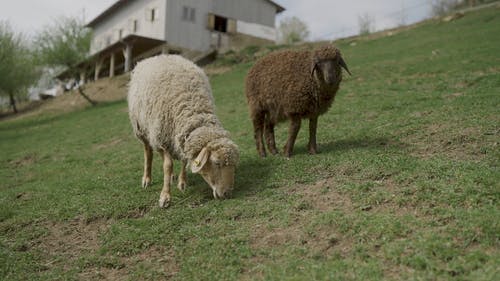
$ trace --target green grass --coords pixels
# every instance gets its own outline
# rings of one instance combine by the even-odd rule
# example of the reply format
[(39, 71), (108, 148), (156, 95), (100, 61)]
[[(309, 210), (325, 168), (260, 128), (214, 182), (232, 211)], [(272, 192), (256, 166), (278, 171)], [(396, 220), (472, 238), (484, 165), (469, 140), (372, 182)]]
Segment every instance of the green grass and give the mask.
[[(197, 175), (188, 175), (189, 188), (184, 194), (174, 189), (172, 206), (167, 211), (157, 207), (162, 175), (159, 159), (155, 154), (152, 188), (141, 190), (142, 148), (132, 134), (127, 115), (125, 101), (103, 104), (96, 107), (64, 114), (53, 113), (0, 122), (0, 280), (104, 279), (133, 280), (151, 279), (198, 280), (414, 280), (493, 280), (499, 275), (500, 193), (499, 153), (500, 115), (500, 9), (491, 8), (469, 14), (451, 23), (431, 21), (416, 28), (378, 39), (362, 39), (337, 42), (353, 74), (345, 79), (334, 105), (319, 121), (318, 140), (320, 155), (307, 155), (307, 120), (304, 124), (296, 143), (295, 155), (289, 160), (279, 157), (258, 159), (244, 96), (244, 77), (252, 62), (235, 65), (229, 72), (211, 77), (218, 115), (241, 149), (241, 160), (236, 177), (237, 188), (232, 200), (213, 200), (207, 184)], [(284, 146), (287, 124), (277, 127), (277, 143)]]

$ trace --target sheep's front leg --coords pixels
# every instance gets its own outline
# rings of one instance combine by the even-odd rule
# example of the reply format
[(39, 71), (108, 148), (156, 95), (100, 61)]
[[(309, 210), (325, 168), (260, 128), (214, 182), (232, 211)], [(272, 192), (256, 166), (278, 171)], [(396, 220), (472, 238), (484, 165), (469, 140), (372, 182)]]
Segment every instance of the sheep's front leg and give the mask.
[(169, 152), (164, 150), (159, 152), (162, 155), (163, 159), (164, 181), (164, 183), (163, 188), (161, 192), (159, 201), (159, 205), (162, 209), (168, 207), (171, 199), (170, 191), (170, 187), (173, 173), (173, 163), (172, 158)]
[(271, 154), (275, 155), (278, 153), (277, 150), (275, 142), (274, 128), (274, 124), (268, 120), (266, 120), (265, 125), (265, 136), (267, 144), (267, 146)]
[(152, 166), (153, 152), (152, 148), (147, 141), (143, 141), (144, 145), (144, 171), (142, 181), (142, 187), (145, 188), (149, 186), (151, 184), (152, 180), (151, 172)]
[(180, 172), (178, 180), (178, 184), (177, 186), (179, 190), (184, 191), (186, 188), (187, 184), (186, 175), (186, 171), (187, 161), (182, 161), (181, 171)]
[(290, 119), (290, 123), (288, 135), (288, 140), (284, 148), (284, 153), (285, 157), (289, 158), (291, 156), (294, 146), (295, 141), (301, 125), (301, 120), (300, 116), (291, 116)]
[(264, 125), (264, 120), (265, 116), (263, 112), (260, 112), (254, 115), (252, 119), (254, 130), (254, 138), (256, 142), (257, 151), (261, 157), (266, 157), (266, 151), (264, 145), (263, 135)]
[(309, 119), (309, 140), (308, 149), (310, 154), (316, 154), (317, 152), (317, 148), (316, 137), (317, 127), (318, 117), (316, 116)]

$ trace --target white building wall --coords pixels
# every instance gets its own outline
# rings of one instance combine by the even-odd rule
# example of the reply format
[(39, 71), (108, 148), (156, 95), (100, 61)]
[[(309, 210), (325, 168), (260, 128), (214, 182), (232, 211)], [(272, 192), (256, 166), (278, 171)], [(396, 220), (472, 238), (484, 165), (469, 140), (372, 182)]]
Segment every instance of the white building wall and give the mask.
[[(210, 32), (207, 27), (208, 19), (208, 14), (211, 10), (212, 6), (212, 0), (168, 0), (167, 9), (166, 36), (168, 43), (174, 46), (200, 51), (206, 51), (210, 49)], [(194, 9), (194, 17), (192, 21), (184, 19), (184, 8)]]
[[(212, 38), (214, 34), (208, 27), (208, 18), (210, 13), (236, 20), (236, 32), (266, 39), (272, 41), (276, 41), (276, 32), (274, 24), (276, 13), (276, 7), (268, 1), (262, 0), (135, 0), (125, 2), (122, 6), (93, 27), (93, 39), (91, 43), (91, 54), (95, 54), (119, 40), (119, 33), (122, 29), (122, 38), (132, 33), (141, 36), (162, 40), (173, 46), (194, 50), (203, 51), (209, 50), (213, 46)], [(184, 19), (184, 11), (185, 7), (194, 9), (195, 13), (193, 21)], [(152, 8), (158, 10), (157, 19), (150, 21), (147, 15)], [(137, 31), (133, 32), (133, 20), (137, 20)]]
[(249, 35), (273, 41), (273, 42), (277, 40), (277, 32), (275, 28), (255, 23), (250, 23), (243, 21), (238, 20), (237, 23), (237, 33), (246, 34), (244, 35)]
[(276, 6), (265, 0), (212, 0), (213, 2), (212, 12), (215, 14), (226, 17), (231, 18), (249, 23), (256, 23), (273, 28), (275, 27)]
[[(123, 5), (121, 8), (105, 18), (102, 22), (97, 23), (93, 28), (93, 38), (91, 42), (90, 53), (94, 54), (114, 43), (120, 40), (119, 34), (122, 29), (122, 39), (130, 34), (135, 34), (140, 36), (152, 38), (160, 40), (166, 40), (165, 34), (167, 6), (166, 4), (167, 0), (142, 0), (140, 1), (130, 1)], [(155, 9), (156, 12), (154, 21), (151, 20), (151, 9)], [(137, 21), (137, 31), (133, 32), (133, 21)]]

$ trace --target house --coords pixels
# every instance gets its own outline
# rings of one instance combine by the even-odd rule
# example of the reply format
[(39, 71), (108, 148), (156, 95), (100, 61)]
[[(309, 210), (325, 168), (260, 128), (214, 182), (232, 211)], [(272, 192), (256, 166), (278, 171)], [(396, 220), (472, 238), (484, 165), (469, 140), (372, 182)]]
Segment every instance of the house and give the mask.
[(116, 74), (130, 71), (136, 62), (147, 57), (163, 53), (180, 54), (195, 61), (199, 61), (206, 56), (215, 52), (224, 52), (231, 49), (237, 49), (250, 45), (257, 45), (274, 43), (276, 39), (275, 19), (277, 14), (283, 12), (284, 8), (273, 1), (267, 0), (119, 0), (86, 25), (94, 31), (90, 49), (91, 58), (78, 66), (81, 70), (83, 81), (90, 73), (96, 80), (104, 76), (112, 76)]

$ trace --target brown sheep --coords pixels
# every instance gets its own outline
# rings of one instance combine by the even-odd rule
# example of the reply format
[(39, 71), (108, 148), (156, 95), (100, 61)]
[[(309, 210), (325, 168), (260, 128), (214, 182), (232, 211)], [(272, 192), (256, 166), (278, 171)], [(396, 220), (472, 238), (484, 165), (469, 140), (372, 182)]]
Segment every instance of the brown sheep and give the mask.
[(265, 157), (266, 153), (263, 136), (264, 135), (269, 151), (273, 154), (277, 153), (274, 135), (274, 127), (276, 123), (290, 119), (288, 140), (284, 148), (284, 155), (290, 158), (301, 123), (301, 118), (309, 118), (309, 140), (308, 149), (310, 154), (317, 153), (316, 134), (318, 116), (326, 112), (331, 105), (339, 88), (342, 77), (341, 67), (351, 74), (338, 49), (330, 44), (311, 51), (285, 51), (272, 53), (258, 60), (250, 70), (246, 78), (246, 95), (254, 130), (254, 135), (258, 152), (261, 157)]

